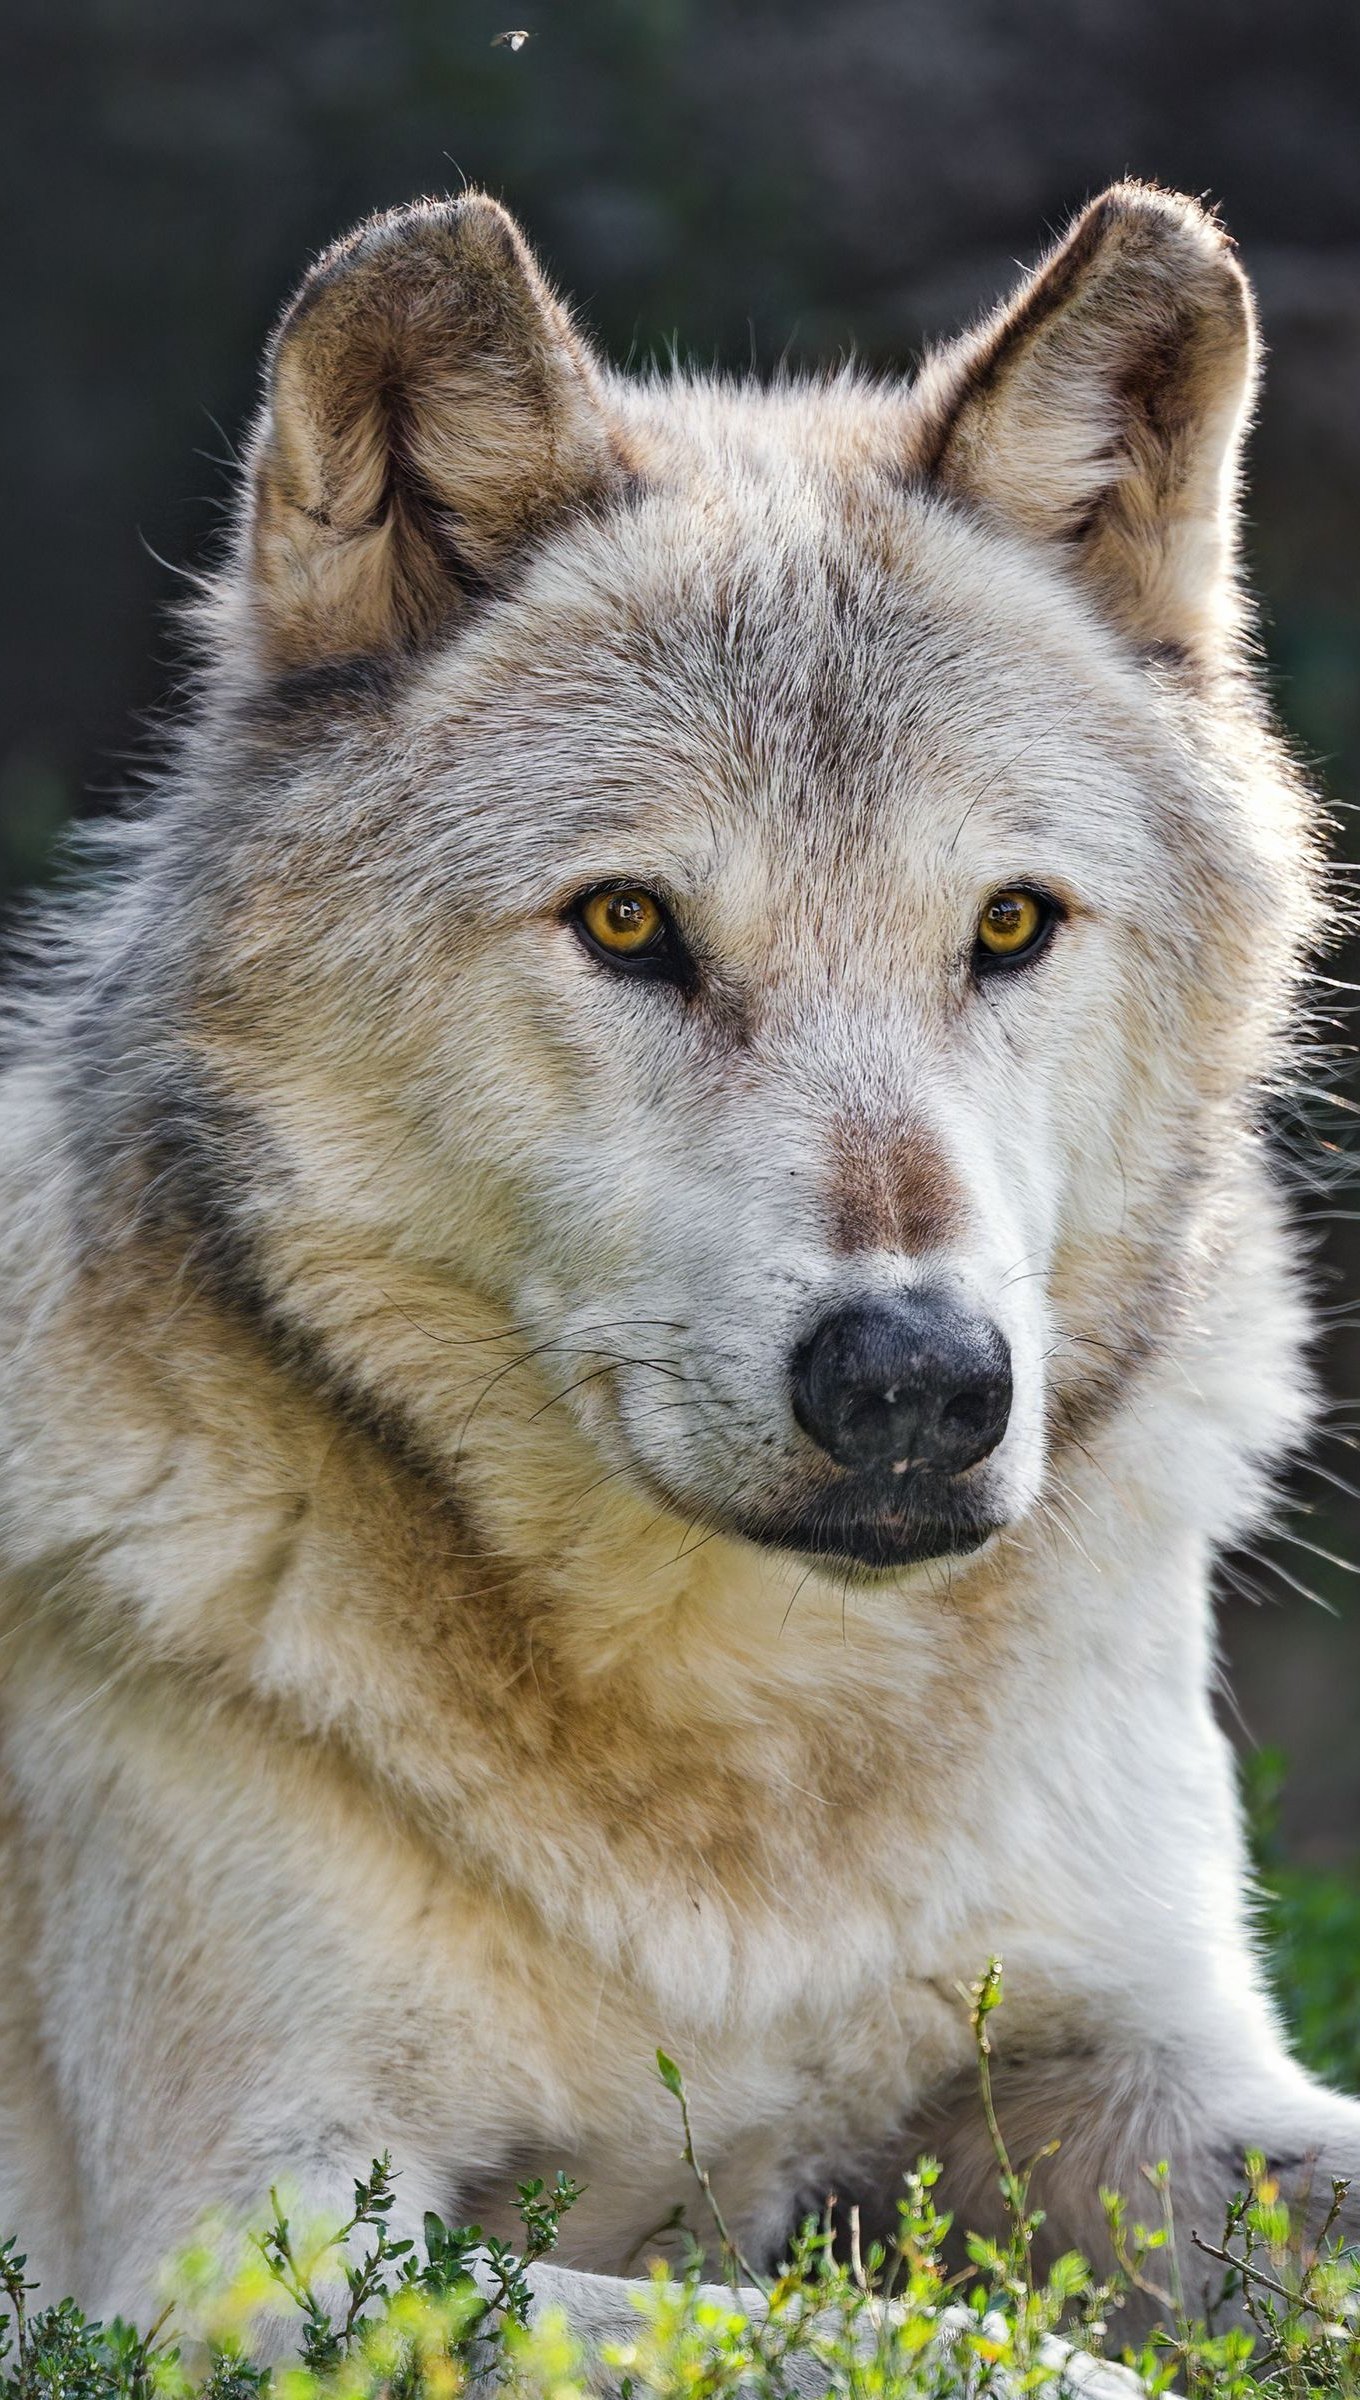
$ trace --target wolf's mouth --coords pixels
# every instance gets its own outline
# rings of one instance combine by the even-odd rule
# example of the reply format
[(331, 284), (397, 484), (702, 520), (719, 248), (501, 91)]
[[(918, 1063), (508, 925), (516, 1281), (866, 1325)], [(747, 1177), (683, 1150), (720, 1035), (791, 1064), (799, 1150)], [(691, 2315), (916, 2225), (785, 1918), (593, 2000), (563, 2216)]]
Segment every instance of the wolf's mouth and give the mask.
[(791, 1515), (751, 1523), (742, 1528), (748, 1539), (811, 1557), (837, 1559), (869, 1568), (901, 1567), (973, 1553), (1001, 1528), (1001, 1522), (965, 1490), (950, 1487), (944, 1479), (930, 1479), (938, 1488), (906, 1504), (900, 1485), (885, 1491), (883, 1478), (856, 1478), (840, 1487), (820, 1493), (809, 1505)]

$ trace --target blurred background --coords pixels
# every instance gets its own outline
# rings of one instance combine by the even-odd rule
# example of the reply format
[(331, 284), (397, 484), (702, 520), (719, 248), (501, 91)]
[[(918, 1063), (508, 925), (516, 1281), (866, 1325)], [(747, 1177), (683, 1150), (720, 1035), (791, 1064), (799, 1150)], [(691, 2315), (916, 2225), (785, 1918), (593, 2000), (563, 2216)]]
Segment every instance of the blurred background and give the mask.
[[(0, 858), (5, 904), (49, 876), (63, 823), (109, 804), (175, 675), (175, 565), (210, 557), (268, 326), (309, 255), (366, 210), (474, 181), (507, 198), (601, 340), (620, 359), (668, 350), (744, 369), (843, 353), (899, 364), (993, 298), (1091, 190), (1129, 171), (1218, 202), (1257, 284), (1271, 358), (1252, 467), (1251, 549), (1274, 688), (1286, 720), (1337, 805), (1339, 846), (1358, 847), (1343, 805), (1360, 797), (1360, 20), (1353, 0), (806, 0), (176, 0), (7, 0), (0, 153), (13, 186), (4, 267), (5, 627), (0, 669)], [(1360, 1885), (1360, 1614), (1345, 1561), (1360, 1558), (1360, 1468), (1346, 1427), (1360, 1424), (1360, 1353), (1346, 1307), (1360, 1288), (1360, 1239), (1338, 1195), (1319, 1226), (1338, 1429), (1300, 1485), (1290, 1537), (1225, 1575), (1224, 1628), (1241, 1740), (1274, 1751), (1252, 1769), (1268, 1857), (1343, 1914)], [(1343, 1944), (1352, 2018), (1360, 2030), (1360, 1940)], [(526, 11), (526, 44), (497, 43), (511, 7)]]

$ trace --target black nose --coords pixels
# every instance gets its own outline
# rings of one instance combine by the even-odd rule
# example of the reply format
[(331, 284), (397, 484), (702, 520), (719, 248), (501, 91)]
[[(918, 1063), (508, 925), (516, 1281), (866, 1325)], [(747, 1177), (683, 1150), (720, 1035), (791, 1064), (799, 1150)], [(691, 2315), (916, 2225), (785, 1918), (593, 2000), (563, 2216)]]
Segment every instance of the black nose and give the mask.
[(968, 1315), (937, 1294), (922, 1292), (848, 1306), (827, 1317), (793, 1358), (793, 1406), (802, 1430), (837, 1462), (853, 1469), (890, 1465), (953, 1474), (975, 1464), (995, 1449), (1006, 1429), (1013, 1395), (1009, 1352), (1002, 1334), (988, 1320)]

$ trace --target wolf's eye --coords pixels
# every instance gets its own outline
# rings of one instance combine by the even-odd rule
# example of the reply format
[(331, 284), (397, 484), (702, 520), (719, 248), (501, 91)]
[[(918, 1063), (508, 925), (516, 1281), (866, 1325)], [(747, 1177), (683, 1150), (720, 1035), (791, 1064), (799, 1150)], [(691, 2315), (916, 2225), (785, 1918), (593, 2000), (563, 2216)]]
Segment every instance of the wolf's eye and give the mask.
[(662, 901), (643, 887), (612, 885), (589, 892), (574, 903), (569, 915), (588, 950), (615, 968), (656, 980), (664, 980), (687, 986), (694, 978), (693, 964), (672, 917)]
[(1057, 907), (1046, 895), (1021, 886), (994, 892), (981, 911), (977, 927), (975, 963), (981, 971), (1023, 960), (1035, 954), (1048, 937), (1059, 914)]
[(612, 889), (589, 894), (579, 905), (580, 923), (596, 946), (613, 957), (633, 958), (653, 945), (662, 935), (666, 920), (661, 906), (651, 894), (641, 889)]

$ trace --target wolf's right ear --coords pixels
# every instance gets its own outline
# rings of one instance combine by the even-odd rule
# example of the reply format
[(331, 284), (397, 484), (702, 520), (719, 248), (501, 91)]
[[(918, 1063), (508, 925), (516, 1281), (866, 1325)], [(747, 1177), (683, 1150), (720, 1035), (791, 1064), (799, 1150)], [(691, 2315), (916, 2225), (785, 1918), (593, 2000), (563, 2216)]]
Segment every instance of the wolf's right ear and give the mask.
[(597, 369), (506, 212), (485, 196), (470, 194), (453, 201), (424, 203), (369, 221), (321, 258), (287, 311), (269, 348), (266, 405), (253, 447), (243, 561), (248, 611), (262, 664), (286, 671), (343, 655), (416, 646), (472, 592), (494, 589), (521, 546), (617, 475)]

